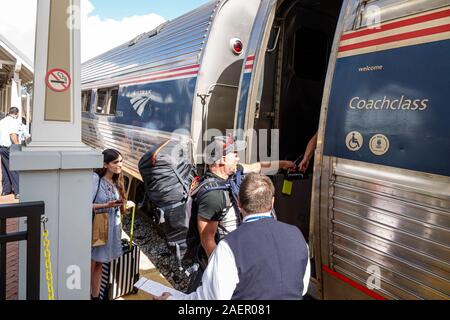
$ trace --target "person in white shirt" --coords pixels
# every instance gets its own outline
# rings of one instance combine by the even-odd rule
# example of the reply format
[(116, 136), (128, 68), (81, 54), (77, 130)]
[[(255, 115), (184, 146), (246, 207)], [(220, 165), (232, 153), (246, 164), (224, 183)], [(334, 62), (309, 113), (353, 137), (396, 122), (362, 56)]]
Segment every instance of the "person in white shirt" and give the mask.
[(25, 144), (29, 142), (31, 137), (27, 124), (26, 120), (23, 116), (21, 122), (19, 119), (19, 132), (18, 137), (19, 135), (19, 140), (20, 144)]
[[(203, 275), (202, 284), (196, 291), (183, 297), (183, 300), (301, 300), (308, 290), (310, 275), (309, 250), (305, 240), (298, 228), (275, 220), (272, 215), (275, 190), (273, 184), (269, 178), (260, 174), (252, 173), (247, 176), (241, 186), (239, 197), (239, 206), (244, 217), (243, 224), (220, 241), (210, 257), (208, 265)], [(172, 298), (169, 293), (165, 293), (160, 297), (155, 300), (164, 300)]]
[(0, 151), (2, 167), (2, 195), (7, 195), (14, 193), (17, 199), (19, 196), (19, 177), (18, 172), (9, 170), (10, 148), (12, 144), (20, 144), (19, 137), (19, 120), (18, 122), (19, 109), (13, 106), (6, 117), (0, 121)]

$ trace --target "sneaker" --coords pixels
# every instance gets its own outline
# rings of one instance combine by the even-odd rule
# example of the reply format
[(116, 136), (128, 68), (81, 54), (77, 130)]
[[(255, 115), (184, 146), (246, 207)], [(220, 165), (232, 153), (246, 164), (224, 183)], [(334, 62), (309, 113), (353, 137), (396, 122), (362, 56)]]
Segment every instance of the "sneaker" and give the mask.
[(15, 199), (20, 199), (20, 194), (16, 194), (15, 197)]

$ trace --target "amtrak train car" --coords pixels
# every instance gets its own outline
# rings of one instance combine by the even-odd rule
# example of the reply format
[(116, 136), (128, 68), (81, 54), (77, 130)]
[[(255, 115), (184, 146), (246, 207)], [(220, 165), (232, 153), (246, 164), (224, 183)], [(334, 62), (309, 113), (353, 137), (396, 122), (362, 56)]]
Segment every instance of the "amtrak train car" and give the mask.
[(202, 145), (201, 141), (203, 118), (207, 112), (198, 94), (208, 95), (209, 128), (232, 129), (234, 121), (234, 111), (233, 107), (236, 103), (241, 71), (243, 64), (244, 44), (248, 43), (250, 34), (259, 5), (259, 0), (244, 1), (213, 1), (174, 20), (161, 25), (154, 30), (142, 34), (130, 41), (83, 64), (82, 69), (82, 96), (84, 109), (84, 122), (83, 135), (85, 142), (99, 149), (109, 146), (115, 147), (126, 155), (124, 165), (130, 175), (136, 178), (140, 178), (137, 165), (142, 155), (155, 145), (163, 142), (172, 137), (184, 141), (187, 135), (195, 148)]
[[(113, 147), (123, 151), (131, 193), (140, 180), (137, 164), (141, 156), (153, 146), (174, 137), (192, 147), (192, 159), (198, 163), (204, 142), (203, 135), (206, 128), (231, 129), (248, 144), (243, 161), (250, 163), (278, 154), (280, 159), (296, 160), (303, 153), (310, 138), (319, 132), (314, 164), (302, 179), (281, 173), (272, 177), (276, 186), (276, 209), (279, 220), (299, 226), (308, 240), (314, 269), (309, 294), (320, 299), (450, 299), (450, 110), (450, 0), (246, 0), (222, 0), (211, 2), (177, 19), (168, 22), (84, 64), (82, 72), (84, 113), (83, 140), (98, 150)], [(245, 133), (262, 130), (266, 135)]]

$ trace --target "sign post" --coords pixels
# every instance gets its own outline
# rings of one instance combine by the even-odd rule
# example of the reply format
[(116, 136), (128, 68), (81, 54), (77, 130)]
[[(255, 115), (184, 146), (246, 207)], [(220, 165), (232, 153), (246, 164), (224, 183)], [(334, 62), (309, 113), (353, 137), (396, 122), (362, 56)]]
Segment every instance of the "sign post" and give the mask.
[[(51, 252), (53, 298), (63, 300), (86, 300), (90, 298), (91, 231), (92, 215), (92, 169), (102, 167), (103, 160), (101, 154), (84, 145), (81, 138), (82, 123), (81, 114), (81, 61), (79, 20), (80, 0), (38, 0), (35, 61), (34, 100), (31, 131), (32, 143), (24, 147), (15, 146), (11, 153), (11, 168), (20, 172), (21, 202), (45, 201), (45, 209), (47, 235), (50, 245), (45, 247)], [(25, 245), (20, 244), (19, 284), (19, 299), (24, 299), (26, 295), (25, 262)], [(41, 256), (41, 284), (40, 299), (50, 299), (45, 265), (47, 261)], [(26, 228), (25, 220), (20, 222), (20, 229)]]

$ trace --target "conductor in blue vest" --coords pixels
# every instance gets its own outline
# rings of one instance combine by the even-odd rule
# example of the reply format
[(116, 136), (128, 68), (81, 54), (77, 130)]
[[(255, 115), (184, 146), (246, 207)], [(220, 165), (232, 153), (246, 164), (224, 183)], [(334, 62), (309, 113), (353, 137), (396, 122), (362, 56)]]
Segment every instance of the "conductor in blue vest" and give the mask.
[[(271, 180), (264, 175), (253, 173), (247, 176), (241, 186), (239, 196), (239, 206), (243, 216), (243, 224), (220, 241), (210, 257), (208, 265), (203, 275), (202, 284), (196, 291), (183, 298), (187, 300), (302, 300), (308, 289), (310, 274), (309, 252), (308, 247), (302, 234), (298, 228), (275, 220), (271, 214), (274, 204), (275, 189)], [(170, 294), (166, 293), (156, 300), (171, 299)]]

